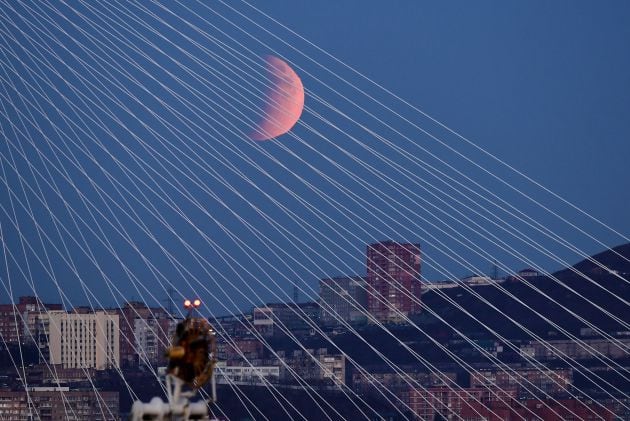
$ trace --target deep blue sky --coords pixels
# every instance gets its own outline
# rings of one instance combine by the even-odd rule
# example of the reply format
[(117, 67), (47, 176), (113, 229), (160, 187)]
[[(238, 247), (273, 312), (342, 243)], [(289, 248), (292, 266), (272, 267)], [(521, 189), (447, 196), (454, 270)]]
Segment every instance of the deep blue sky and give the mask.
[[(66, 257), (65, 262), (44, 238), (44, 247), (29, 215), (12, 196), (21, 231), (34, 248), (24, 258), (5, 185), (0, 189), (5, 210), (0, 214), (7, 244), (18, 262), (8, 261), (15, 295), (31, 293), (24, 276), (31, 269), (37, 291), (50, 301), (60, 301), (50, 275), (37, 261), (49, 259), (62, 288), (74, 303), (86, 303), (78, 276), (105, 306), (126, 297), (164, 297), (164, 282), (157, 269), (185, 295), (200, 294), (217, 314), (263, 300), (277, 300), (269, 290), (291, 294), (290, 280), (316, 288), (318, 277), (364, 272), (365, 243), (386, 238), (419, 242), (433, 264), (425, 264), (422, 275), (431, 281), (490, 269), (491, 262), (445, 234), (443, 229), (516, 271), (527, 264), (458, 224), (464, 217), (436, 219), (435, 215), (452, 210), (336, 130), (306, 112), (302, 120), (326, 136), (330, 143), (298, 125), (294, 131), (305, 143), (287, 136), (258, 145), (229, 130), (227, 124), (247, 130), (234, 113), (256, 120), (256, 114), (225, 92), (238, 93), (258, 104), (259, 99), (207, 52), (212, 52), (236, 65), (256, 87), (265, 81), (179, 19), (155, 6), (150, 9), (166, 22), (159, 24), (134, 6), (99, 6), (94, 11), (70, 2), (74, 10), (59, 6), (59, 15), (49, 8), (7, 10), (2, 17), (3, 137), (23, 146), (26, 162), (8, 142), (2, 143), (8, 182), (22, 200), (34, 206), (35, 218)], [(624, 1), (434, 2), (347, 2), (271, 1), (257, 6), (279, 21), (621, 233), (630, 234), (628, 176), (630, 116), (630, 6)], [(400, 114), (582, 228), (606, 245), (618, 245), (623, 240), (524, 180), (244, 5), (236, 2), (233, 6), (287, 42), (286, 46), (227, 7), (212, 2), (215, 11), (236, 24), (237, 28), (197, 3), (186, 3), (191, 9), (173, 6), (173, 12), (255, 61), (267, 54), (279, 54), (292, 61), (307, 90), (306, 104), (346, 132), (383, 154), (423, 183), (462, 199), (460, 204), (439, 196), (542, 268), (555, 271), (560, 265), (475, 214), (473, 203), (490, 206), (427, 168), (427, 164), (453, 175), (433, 154), (590, 255), (604, 248), (547, 213), (343, 83), (291, 48), (297, 49), (353, 83)], [(45, 172), (62, 150), (71, 152), (93, 180), (122, 207), (106, 203), (76, 166), (67, 164), (67, 176), (95, 205), (89, 213), (81, 198), (58, 171)], [(12, 151), (22, 180), (36, 186), (28, 162), (57, 184), (66, 201), (86, 223), (74, 222), (53, 187), (42, 184), (43, 194), (21, 193), (20, 177), (8, 166)], [(425, 164), (415, 166), (368, 133), (318, 103), (310, 93), (316, 94)], [(576, 262), (578, 256), (518, 222), (516, 227), (567, 262)], [(335, 145), (357, 156), (407, 191), (400, 193), (341, 153)], [(319, 79), (394, 128), (387, 129), (320, 84)], [(27, 127), (36, 147), (29, 145), (25, 132), (16, 132), (30, 111), (42, 128)], [(292, 221), (264, 195), (269, 195), (311, 226)], [(371, 210), (365, 210), (308, 165), (330, 177)], [(92, 258), (72, 242), (83, 235), (92, 249)], [(328, 203), (303, 184), (304, 180), (338, 203)], [(176, 269), (156, 245), (156, 241), (182, 264)], [(268, 215), (285, 234), (281, 234), (246, 202)], [(115, 160), (126, 167), (136, 183), (148, 183), (137, 190)], [(63, 131), (78, 143), (68, 149), (59, 134)], [(259, 190), (249, 185), (227, 166), (249, 176)], [(215, 179), (219, 174), (238, 191), (236, 195)], [(39, 103), (46, 118), (16, 92)], [(319, 219), (299, 202), (304, 200), (321, 212)], [(189, 122), (189, 128), (173, 117), (165, 104)], [(243, 226), (243, 219), (265, 237), (257, 238)], [(177, 84), (172, 76), (194, 88), (199, 97)], [(248, 157), (271, 177), (267, 177), (240, 157)], [(56, 73), (28, 53), (48, 59)], [(139, 16), (151, 22), (145, 29), (131, 17)], [(120, 70), (133, 77), (150, 92), (124, 78)], [(137, 140), (172, 163), (152, 156)], [(134, 249), (138, 247), (154, 268), (149, 268)], [(121, 292), (109, 293), (104, 276)], [(83, 141), (98, 165), (80, 150)], [(45, 197), (57, 220), (36, 197)], [(135, 289), (128, 278), (131, 272), (142, 286)], [(123, 227), (136, 245), (130, 246), (121, 233)], [(152, 42), (158, 50), (142, 42), (130, 30)], [(107, 249), (106, 237), (125, 267)], [(344, 169), (357, 175), (365, 184), (350, 179)], [(27, 96), (38, 83), (44, 93)], [(114, 187), (99, 166), (120, 183)], [(177, 237), (194, 249), (192, 258)], [(506, 216), (493, 208), (485, 216)], [(136, 67), (107, 48), (126, 55)], [(99, 139), (111, 156), (89, 138)], [(189, 190), (196, 204), (180, 194)], [(105, 219), (121, 221), (113, 229)], [(225, 88), (224, 94), (212, 88), (213, 83)], [(152, 211), (162, 214), (162, 222), (150, 215)], [(142, 229), (131, 218), (140, 218), (145, 225)], [(37, 150), (52, 161), (45, 165)], [(89, 47), (91, 53), (78, 47), (77, 41)], [(103, 110), (114, 109), (116, 120)], [(44, 134), (59, 148), (47, 145)], [(176, 233), (163, 228), (166, 220)], [(225, 250), (212, 249), (213, 240)], [(192, 107), (183, 107), (178, 94)], [(112, 81), (120, 79), (125, 92)], [(179, 62), (196, 73), (186, 73)], [(481, 196), (497, 203), (487, 192)], [(87, 24), (76, 12), (91, 19)], [(236, 245), (222, 227), (237, 239)], [(118, 108), (123, 103), (131, 114)]]
[(317, 6), (300, 1), (266, 6), (265, 10), (322, 47), (482, 146), (604, 220), (621, 229), (628, 222), (623, 210), (628, 204), (625, 170), (629, 149), (630, 57), (626, 42), (630, 37), (630, 6), (624, 1), (596, 2), (582, 1), (482, 2), (392, 2), (386, 6), (379, 2), (318, 2)]

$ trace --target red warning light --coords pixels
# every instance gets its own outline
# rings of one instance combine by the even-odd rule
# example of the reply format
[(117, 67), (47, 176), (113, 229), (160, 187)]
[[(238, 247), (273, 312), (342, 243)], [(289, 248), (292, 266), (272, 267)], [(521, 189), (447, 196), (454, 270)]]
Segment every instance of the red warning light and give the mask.
[(199, 299), (195, 299), (193, 303), (193, 306), (196, 308), (200, 307), (201, 303), (201, 300)]

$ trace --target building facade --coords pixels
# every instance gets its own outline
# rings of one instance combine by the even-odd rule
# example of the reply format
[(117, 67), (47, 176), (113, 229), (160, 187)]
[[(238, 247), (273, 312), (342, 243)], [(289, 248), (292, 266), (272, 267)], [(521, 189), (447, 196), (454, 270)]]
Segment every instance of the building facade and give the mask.
[(619, 416), (609, 404), (604, 405), (593, 400), (561, 399), (552, 400), (530, 399), (521, 400), (513, 399), (505, 402), (499, 400), (475, 402), (465, 405), (457, 415), (458, 419), (473, 420), (495, 421), (532, 419), (550, 421), (587, 420), (596, 420), (609, 421), (627, 419), (624, 415)]
[(232, 338), (228, 341), (224, 340), (218, 341), (222, 346), (217, 348), (219, 358), (225, 360), (230, 363), (246, 359), (251, 362), (262, 359), (264, 350), (264, 345), (258, 338), (250, 337), (244, 338)]
[(297, 383), (296, 377), (312, 385), (341, 387), (347, 383), (347, 379), (346, 356), (342, 354), (331, 353), (325, 348), (318, 349), (296, 350), (282, 358), (286, 365), (280, 368), (280, 380), (288, 384)]
[(241, 365), (227, 365), (225, 362), (221, 361), (215, 365), (215, 379), (217, 384), (260, 384), (267, 383), (277, 384), (280, 374), (280, 366), (263, 366)]
[(108, 421), (120, 419), (119, 408), (119, 393), (114, 391), (99, 391), (95, 393), (94, 390), (71, 390), (66, 387), (33, 387), (27, 392), (23, 390), (19, 391), (0, 391), (0, 414), (2, 418), (14, 421), (29, 421), (34, 419), (45, 421), (67, 420), (71, 419), (77, 421)]
[(541, 360), (554, 360), (564, 358), (568, 358), (580, 360), (586, 359), (590, 359), (603, 356), (607, 358), (616, 359), (627, 357), (627, 350), (630, 345), (630, 338), (616, 338), (614, 342), (607, 339), (582, 339), (580, 342), (568, 339), (556, 340), (550, 340), (545, 342), (531, 341), (527, 344), (521, 345), (520, 350), (521, 355)]
[(314, 302), (308, 302), (304, 303), (270, 303), (253, 309), (253, 324), (256, 330), (265, 337), (285, 335), (289, 332), (296, 334), (301, 334), (310, 330), (319, 323), (319, 305)]
[(572, 370), (568, 369), (549, 369), (545, 370), (533, 369), (517, 369), (508, 371), (502, 370), (495, 369), (491, 370), (483, 370), (471, 373), (470, 386), (474, 388), (479, 387), (489, 387), (494, 386), (503, 389), (517, 389), (519, 399), (534, 397), (558, 396), (567, 394), (572, 383)]
[(159, 317), (139, 318), (135, 318), (134, 323), (135, 351), (138, 357), (138, 365), (149, 367), (154, 367), (160, 365), (164, 365), (167, 363), (166, 352), (170, 344), (170, 338), (173, 337), (178, 320), (167, 317)]
[(59, 364), (64, 368), (93, 368), (101, 370), (120, 366), (119, 316), (110, 312), (102, 311), (96, 311), (92, 313), (67, 313), (63, 311), (52, 311), (47, 314), (49, 321), (49, 363), (54, 364)]
[(320, 321), (325, 326), (338, 326), (342, 321), (353, 325), (367, 323), (367, 283), (365, 278), (355, 276), (353, 277), (340, 277), (328, 278), (320, 280), (320, 292), (319, 296), (320, 304)]
[(399, 243), (391, 240), (368, 245), (367, 250), (367, 275), (368, 293), (367, 297), (369, 313), (378, 321), (384, 323), (399, 323), (404, 322), (406, 316), (421, 312), (421, 303), (420, 305), (422, 287), (421, 278), (421, 252), (419, 244)]
[[(160, 353), (158, 343), (170, 343), (170, 339), (168, 327), (168, 322), (171, 318), (167, 311), (160, 307), (154, 308), (148, 307), (144, 302), (130, 301), (125, 303), (123, 307), (113, 310), (119, 315), (120, 335), (120, 358), (122, 367), (136, 367), (141, 364), (147, 366), (147, 361), (144, 350), (138, 347), (146, 342), (149, 347), (153, 347), (152, 343), (155, 343), (155, 351), (151, 351), (153, 354)], [(145, 320), (139, 323), (139, 328), (148, 327), (140, 332), (142, 337), (139, 344), (136, 338), (136, 319)], [(152, 330), (148, 331), (149, 326)]]
[(52, 304), (42, 303), (37, 297), (27, 296), (21, 296), (16, 304), (0, 304), (0, 334), (7, 344), (13, 344), (38, 343), (40, 334), (40, 319), (39, 315), (45, 313), (50, 310), (62, 310), (62, 304)]
[(436, 387), (438, 388), (411, 389), (409, 393), (409, 405), (417, 417), (423, 420), (446, 419), (466, 419), (485, 420), (489, 419), (479, 415), (483, 412), (478, 408), (484, 408), (496, 401), (509, 403), (515, 399), (517, 394), (516, 389), (486, 388), (488, 387), (472, 388)]
[(325, 353), (318, 356), (320, 364), (321, 379), (325, 381), (327, 380), (333, 384), (341, 386), (346, 384), (347, 377), (346, 372), (346, 356), (342, 354), (329, 354)]
[(386, 389), (390, 391), (399, 398), (407, 405), (409, 405), (409, 391), (411, 385), (419, 385), (424, 388), (435, 387), (453, 387), (456, 383), (456, 372), (427, 372), (419, 370), (416, 366), (399, 366), (400, 371), (394, 370), (388, 366), (377, 366), (375, 367), (364, 367), (366, 371), (354, 369), (352, 375), (352, 386), (355, 391), (363, 395), (380, 396), (382, 389)]

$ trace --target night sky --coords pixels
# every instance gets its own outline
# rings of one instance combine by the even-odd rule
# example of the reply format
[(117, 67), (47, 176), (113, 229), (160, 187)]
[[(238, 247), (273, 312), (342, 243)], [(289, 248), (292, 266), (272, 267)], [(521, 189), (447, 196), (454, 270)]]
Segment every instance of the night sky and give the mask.
[[(419, 113), (242, 2), (154, 4), (13, 4), (0, 12), (0, 104), (2, 171), (0, 220), (6, 247), (1, 280), (14, 296), (37, 293), (49, 301), (61, 302), (60, 288), (70, 303), (110, 306), (132, 298), (155, 304), (165, 298), (169, 284), (179, 291), (174, 297), (200, 295), (210, 313), (221, 314), (292, 296), (292, 281), (312, 294), (320, 277), (365, 273), (365, 245), (385, 238), (420, 243), (424, 252), (423, 279), (440, 280), (489, 271), (495, 258), (502, 274), (528, 266), (551, 271), (582, 258), (552, 238), (569, 243), (589, 255), (622, 243), (630, 232), (628, 175), (630, 119), (630, 5), (623, 1), (434, 2), (326, 1), (268, 1), (256, 7), (427, 114)], [(260, 115), (266, 89), (263, 57), (271, 53), (290, 62), (306, 87), (306, 107), (300, 123), (288, 134), (264, 143), (246, 138)], [(481, 150), (487, 151), (620, 233), (616, 234), (517, 174)], [(557, 214), (552, 215), (520, 192)]]

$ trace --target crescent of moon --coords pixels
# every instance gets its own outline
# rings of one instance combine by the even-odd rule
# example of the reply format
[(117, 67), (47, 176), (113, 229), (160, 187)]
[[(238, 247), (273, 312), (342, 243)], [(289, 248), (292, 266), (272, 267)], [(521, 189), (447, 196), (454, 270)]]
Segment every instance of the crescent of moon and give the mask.
[(251, 140), (263, 141), (275, 138), (288, 132), (300, 118), (303, 109), (305, 96), (303, 85), (299, 77), (291, 67), (284, 61), (274, 56), (267, 56), (265, 60), (268, 73), (272, 84), (268, 89), (263, 116), (250, 136)]

